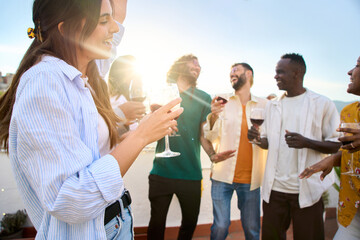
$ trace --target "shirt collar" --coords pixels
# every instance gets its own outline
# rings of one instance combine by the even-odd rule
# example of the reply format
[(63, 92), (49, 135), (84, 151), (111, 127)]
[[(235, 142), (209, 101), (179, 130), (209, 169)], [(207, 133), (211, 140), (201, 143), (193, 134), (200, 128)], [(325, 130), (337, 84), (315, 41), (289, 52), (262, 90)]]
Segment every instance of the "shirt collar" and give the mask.
[(82, 73), (77, 69), (64, 61), (56, 57), (48, 55), (44, 55), (42, 58), (42, 61), (47, 62), (52, 62), (52, 63), (57, 65), (59, 68), (70, 81), (71, 79), (71, 81), (78, 77), (81, 77)]
[[(259, 101), (258, 97), (257, 97), (250, 93), (250, 100), (251, 102), (255, 102), (255, 103), (259, 102)], [(231, 93), (233, 94), (228, 98), (233, 99), (231, 98), (235, 99), (238, 99), (238, 97), (235, 93)]]

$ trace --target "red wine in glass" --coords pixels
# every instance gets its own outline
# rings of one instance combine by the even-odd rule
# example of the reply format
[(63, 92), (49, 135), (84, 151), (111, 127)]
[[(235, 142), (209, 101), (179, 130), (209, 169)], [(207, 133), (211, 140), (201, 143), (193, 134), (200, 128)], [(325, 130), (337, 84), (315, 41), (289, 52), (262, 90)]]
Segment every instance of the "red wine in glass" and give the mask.
[(260, 126), (263, 124), (264, 120), (265, 119), (258, 119), (250, 118), (250, 120), (253, 125)]
[(145, 102), (143, 101), (147, 98), (145, 96), (143, 97), (135, 97), (131, 98), (131, 101), (141, 102)]
[(228, 101), (228, 100), (222, 97), (218, 96), (217, 98), (217, 102), (218, 101), (222, 100), (222, 104), (226, 104)]

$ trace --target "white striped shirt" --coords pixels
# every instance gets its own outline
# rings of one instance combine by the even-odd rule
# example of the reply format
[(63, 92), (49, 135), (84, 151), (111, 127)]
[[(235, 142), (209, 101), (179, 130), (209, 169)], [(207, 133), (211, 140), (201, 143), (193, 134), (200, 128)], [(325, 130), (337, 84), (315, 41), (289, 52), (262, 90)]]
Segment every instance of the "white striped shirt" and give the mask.
[(106, 239), (106, 234), (104, 228), (104, 211), (107, 206), (119, 198), (124, 189), (123, 182), (117, 161), (110, 155), (106, 155), (100, 158), (98, 143), (98, 113), (89, 89), (85, 87), (84, 82), (80, 77), (81, 72), (59, 59), (45, 55), (41, 62), (30, 68), (21, 78), (16, 95), (16, 100), (13, 110), (9, 133), (9, 151), (15, 177), (29, 216), (38, 233), (35, 239)]

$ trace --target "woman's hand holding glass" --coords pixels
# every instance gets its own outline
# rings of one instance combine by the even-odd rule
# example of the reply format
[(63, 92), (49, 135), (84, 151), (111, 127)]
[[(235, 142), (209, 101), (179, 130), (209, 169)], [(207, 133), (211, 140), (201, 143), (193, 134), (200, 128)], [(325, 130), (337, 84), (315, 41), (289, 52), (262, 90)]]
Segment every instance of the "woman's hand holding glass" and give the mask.
[(165, 105), (161, 107), (154, 112), (150, 114), (143, 118), (138, 127), (136, 131), (137, 134), (141, 134), (142, 138), (144, 138), (145, 144), (146, 145), (153, 142), (158, 140), (169, 134), (174, 130), (171, 129), (176, 129), (177, 123), (176, 119), (178, 118), (183, 111), (183, 108), (178, 108), (174, 111), (173, 108), (181, 103), (181, 98), (176, 98)]
[[(168, 83), (168, 84), (161, 86), (159, 86), (151, 91), (150, 102), (150, 107), (152, 112), (158, 112), (157, 108), (174, 99), (179, 98), (179, 93), (178, 88), (176, 83)], [(170, 149), (169, 138), (169, 134), (170, 136), (173, 130), (174, 129), (170, 129), (171, 132), (167, 135), (165, 137), (165, 148), (164, 152), (156, 154), (156, 157), (173, 157), (178, 156), (181, 154), (177, 152), (172, 152)], [(176, 111), (180, 108), (180, 101), (179, 103), (169, 110), (169, 112)]]
[(130, 124), (134, 121), (143, 117), (146, 112), (146, 108), (144, 104), (141, 102), (129, 101), (120, 105), (119, 108), (121, 109), (125, 116), (129, 124)]
[[(354, 172), (353, 165), (354, 158), (353, 153), (359, 151), (360, 149), (360, 124), (358, 123), (341, 123), (340, 127), (338, 130), (341, 134), (340, 138), (339, 139), (342, 143), (343, 144), (342, 149), (348, 150), (348, 151), (351, 155), (348, 167), (349, 171), (347, 172), (342, 173), (342, 174), (349, 175), (358, 175), (358, 174)], [(356, 159), (357, 162), (360, 159)]]
[(124, 113), (126, 117), (130, 122), (133, 121), (137, 121), (142, 118), (145, 114), (146, 112), (146, 108), (143, 102), (147, 99), (147, 95), (143, 87), (143, 84), (140, 77), (139, 76), (135, 76), (133, 80), (130, 81), (129, 90), (129, 98), (128, 115), (128, 117), (124, 111)]

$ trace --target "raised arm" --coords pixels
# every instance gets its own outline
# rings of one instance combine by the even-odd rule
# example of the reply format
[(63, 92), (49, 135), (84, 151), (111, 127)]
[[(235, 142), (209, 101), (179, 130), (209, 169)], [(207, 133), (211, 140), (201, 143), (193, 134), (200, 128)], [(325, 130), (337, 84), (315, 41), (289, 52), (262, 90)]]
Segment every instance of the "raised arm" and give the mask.
[(124, 21), (126, 16), (127, 4), (127, 0), (113, 0), (113, 7), (114, 7), (113, 11), (114, 19), (118, 22), (122, 24)]

